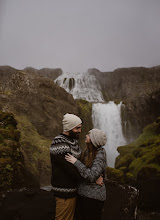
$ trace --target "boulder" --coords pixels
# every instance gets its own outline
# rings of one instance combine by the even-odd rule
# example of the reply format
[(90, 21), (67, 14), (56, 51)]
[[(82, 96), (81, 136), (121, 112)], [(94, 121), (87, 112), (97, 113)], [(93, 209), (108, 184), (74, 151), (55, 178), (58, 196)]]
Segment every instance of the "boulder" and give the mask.
[(102, 220), (132, 220), (136, 219), (136, 210), (138, 198), (138, 192), (135, 187), (125, 186), (121, 185), (116, 182), (110, 181), (106, 181), (107, 197), (107, 198), (104, 205), (103, 217)]

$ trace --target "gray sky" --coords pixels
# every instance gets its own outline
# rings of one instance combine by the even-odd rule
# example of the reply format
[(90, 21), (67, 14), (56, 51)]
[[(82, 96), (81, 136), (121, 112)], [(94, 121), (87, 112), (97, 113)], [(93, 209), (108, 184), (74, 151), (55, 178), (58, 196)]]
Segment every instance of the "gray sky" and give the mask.
[(31, 66), (38, 69), (46, 67), (51, 68), (60, 68), (65, 72), (83, 72), (90, 68), (96, 68), (102, 71), (111, 71), (117, 68), (126, 67), (141, 66), (150, 67), (160, 65), (160, 0), (0, 0), (0, 65), (9, 65), (18, 69), (22, 69), (28, 66)]

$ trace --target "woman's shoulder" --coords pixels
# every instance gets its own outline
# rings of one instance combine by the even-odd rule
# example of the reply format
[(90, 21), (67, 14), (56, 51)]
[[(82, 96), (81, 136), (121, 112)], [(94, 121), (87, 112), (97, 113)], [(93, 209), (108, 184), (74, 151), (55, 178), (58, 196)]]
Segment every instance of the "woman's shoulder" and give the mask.
[(101, 147), (97, 149), (97, 156), (101, 156), (99, 155), (103, 156), (101, 155), (106, 156), (106, 150), (102, 147)]

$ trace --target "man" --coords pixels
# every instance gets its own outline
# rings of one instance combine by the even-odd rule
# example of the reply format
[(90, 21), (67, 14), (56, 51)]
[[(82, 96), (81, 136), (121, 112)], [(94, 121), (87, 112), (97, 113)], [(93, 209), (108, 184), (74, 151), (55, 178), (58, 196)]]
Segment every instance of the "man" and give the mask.
[(52, 175), (51, 182), (53, 191), (56, 198), (56, 215), (55, 220), (72, 220), (74, 215), (77, 191), (78, 182), (80, 181), (81, 177), (76, 167), (75, 167), (70, 163), (65, 160), (65, 156), (68, 152), (78, 159), (80, 159), (81, 154), (81, 150), (78, 143), (78, 137), (81, 132), (82, 120), (77, 116), (73, 114), (68, 114), (68, 113), (64, 115), (62, 122), (63, 126), (63, 133), (55, 137), (52, 143), (50, 148), (50, 152), (52, 168)]

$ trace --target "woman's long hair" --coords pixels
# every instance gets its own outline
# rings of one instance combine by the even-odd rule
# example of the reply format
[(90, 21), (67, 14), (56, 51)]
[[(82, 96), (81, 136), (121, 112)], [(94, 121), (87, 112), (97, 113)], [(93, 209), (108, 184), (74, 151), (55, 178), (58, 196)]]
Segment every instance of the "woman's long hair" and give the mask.
[[(95, 158), (97, 153), (97, 149), (92, 143), (88, 143), (84, 152), (82, 153), (81, 160), (86, 166), (86, 167), (90, 168), (92, 166), (93, 162), (93, 161)], [(87, 152), (87, 156), (85, 156), (86, 154)]]

